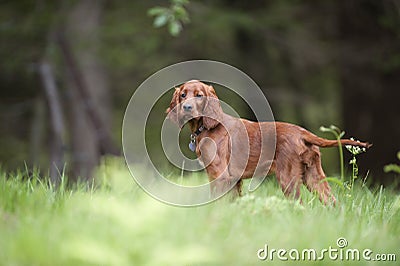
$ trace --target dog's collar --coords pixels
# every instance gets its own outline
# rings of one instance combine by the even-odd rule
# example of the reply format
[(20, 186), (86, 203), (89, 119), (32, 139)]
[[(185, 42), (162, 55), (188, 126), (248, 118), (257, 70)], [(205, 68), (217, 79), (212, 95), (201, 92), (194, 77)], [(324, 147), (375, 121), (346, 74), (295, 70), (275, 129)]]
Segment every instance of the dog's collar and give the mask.
[(196, 131), (191, 134), (192, 137), (192, 134), (195, 138), (196, 137), (205, 129), (204, 125), (201, 125)]
[(191, 133), (190, 138), (189, 149), (193, 152), (195, 152), (196, 148), (196, 138), (205, 128), (202, 124), (195, 132)]

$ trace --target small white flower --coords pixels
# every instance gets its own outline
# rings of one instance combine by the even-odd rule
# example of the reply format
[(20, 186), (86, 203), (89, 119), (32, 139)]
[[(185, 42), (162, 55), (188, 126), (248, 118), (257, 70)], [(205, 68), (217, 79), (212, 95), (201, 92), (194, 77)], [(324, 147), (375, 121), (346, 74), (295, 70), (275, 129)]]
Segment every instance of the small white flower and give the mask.
[[(348, 151), (354, 155), (357, 155), (361, 153), (366, 152), (366, 148), (362, 147), (362, 148), (358, 146), (349, 145), (345, 145), (345, 146)], [(358, 143), (360, 143), (360, 141), (359, 140), (355, 140), (352, 136), (350, 139), (350, 140), (355, 141)]]

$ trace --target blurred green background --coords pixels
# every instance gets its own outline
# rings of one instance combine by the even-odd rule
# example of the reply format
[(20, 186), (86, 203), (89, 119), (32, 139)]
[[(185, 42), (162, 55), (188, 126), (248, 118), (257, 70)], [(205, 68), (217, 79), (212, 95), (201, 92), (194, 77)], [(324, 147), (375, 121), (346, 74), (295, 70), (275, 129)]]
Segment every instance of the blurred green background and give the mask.
[[(0, 8), (0, 96), (0, 166), (10, 171), (17, 168), (39, 166), (55, 178), (64, 168), (72, 179), (93, 179), (93, 170), (105, 154), (121, 154), (121, 132), (123, 115), (131, 95), (145, 79), (163, 67), (186, 60), (205, 59), (220, 61), (236, 67), (248, 74), (260, 86), (267, 97), (277, 120), (296, 123), (323, 137), (331, 138), (330, 134), (318, 132), (319, 126), (334, 124), (346, 131), (345, 137), (353, 137), (374, 143), (373, 149), (359, 157), (360, 174), (364, 176), (370, 169), (369, 178), (379, 183), (391, 183), (395, 175), (383, 173), (383, 166), (396, 161), (396, 153), (400, 148), (399, 102), (400, 96), (400, 0), (308, 1), (263, 0), (253, 1), (225, 0), (189, 1), (183, 6), (191, 22), (184, 24), (180, 32), (170, 26), (154, 27), (154, 18), (147, 13), (156, 6), (168, 7), (181, 4), (187, 1), (95, 1), (87, 0), (79, 1), (21, 0), (17, 1), (2, 1)], [(328, 175), (338, 174), (339, 164), (337, 150), (323, 150), (323, 164)], [(250, 110), (222, 88), (216, 88), (220, 98), (235, 107), (241, 116), (251, 118)], [(148, 126), (159, 124), (166, 117), (164, 113), (173, 91), (160, 99)], [(148, 145), (159, 145), (159, 134), (150, 134)], [(162, 154), (154, 153), (156, 162), (166, 161)], [(184, 150), (190, 137), (183, 136)]]

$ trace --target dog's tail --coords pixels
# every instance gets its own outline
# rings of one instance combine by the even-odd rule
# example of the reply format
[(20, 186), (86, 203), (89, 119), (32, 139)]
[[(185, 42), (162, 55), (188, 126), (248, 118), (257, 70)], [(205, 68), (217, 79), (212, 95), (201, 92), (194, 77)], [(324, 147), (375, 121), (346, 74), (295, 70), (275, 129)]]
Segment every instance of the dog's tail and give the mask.
[[(311, 133), (312, 132), (307, 132), (307, 133), (303, 135), (303, 138), (306, 143), (312, 144), (321, 147), (337, 147), (339, 144), (337, 140), (328, 140), (317, 136)], [(340, 139), (340, 143), (343, 145), (348, 145), (361, 147), (365, 148), (369, 148), (373, 145), (367, 142), (362, 142), (354, 140), (348, 139)]]

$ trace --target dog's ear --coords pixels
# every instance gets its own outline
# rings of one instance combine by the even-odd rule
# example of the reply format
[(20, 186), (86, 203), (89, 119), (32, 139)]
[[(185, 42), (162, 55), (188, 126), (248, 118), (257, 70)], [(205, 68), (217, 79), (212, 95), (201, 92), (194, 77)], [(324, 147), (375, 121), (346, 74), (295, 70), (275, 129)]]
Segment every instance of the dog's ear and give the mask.
[(178, 124), (179, 126), (178, 112), (177, 108), (178, 109), (177, 105), (179, 104), (179, 100), (181, 88), (183, 86), (176, 88), (175, 87), (175, 91), (172, 97), (172, 99), (169, 106), (166, 111), (167, 115), (168, 120), (169, 119), (176, 124)]
[(203, 124), (206, 129), (211, 129), (216, 127), (220, 122), (222, 118), (223, 113), (220, 104), (219, 100), (213, 87), (211, 86), (205, 85), (206, 87), (206, 103), (204, 107), (203, 114)]

